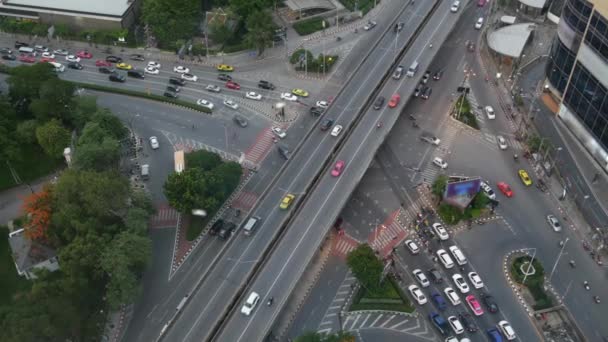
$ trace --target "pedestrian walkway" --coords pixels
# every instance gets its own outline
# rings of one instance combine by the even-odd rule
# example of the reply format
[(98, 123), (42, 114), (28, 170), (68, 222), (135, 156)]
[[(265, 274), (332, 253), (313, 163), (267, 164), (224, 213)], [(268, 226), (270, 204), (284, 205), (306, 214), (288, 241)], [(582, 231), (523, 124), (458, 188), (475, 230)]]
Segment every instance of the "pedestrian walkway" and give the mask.
[(218, 154), (222, 159), (231, 161), (240, 162), (240, 156), (235, 155), (221, 149), (206, 144), (194, 139), (185, 138), (177, 135), (171, 132), (165, 131), (160, 131), (166, 138), (170, 143), (175, 151), (184, 150), (185, 152), (189, 152), (199, 150), (205, 150), (214, 153)]
[(179, 213), (178, 211), (172, 208), (167, 204), (161, 204), (156, 207), (156, 213), (150, 218), (149, 223), (149, 228), (153, 229), (156, 228), (174, 228), (177, 224)]
[[(403, 314), (388, 312), (362, 312), (348, 315), (344, 320), (343, 329), (347, 331), (357, 331), (367, 329), (378, 329), (391, 330), (398, 333), (403, 333), (408, 335), (412, 335), (432, 341), (435, 341), (433, 332), (429, 328), (426, 322), (423, 318), (410, 316)], [(404, 335), (403, 340), (408, 340)]]
[(335, 331), (341, 330), (340, 323), (340, 318), (339, 316), (342, 309), (357, 281), (350, 271), (349, 271), (346, 276), (330, 304), (328, 308), (325, 312), (317, 331), (320, 333), (325, 333), (329, 334)]
[[(266, 127), (257, 137), (254, 143), (249, 148), (245, 153), (245, 159), (253, 164), (258, 165), (263, 161), (273, 147), (279, 140), (273, 132), (272, 133), (271, 127)], [(277, 125), (284, 130), (287, 129), (286, 125)]]
[(333, 240), (331, 248), (332, 248), (332, 255), (340, 257), (346, 258), (348, 254), (358, 246), (361, 243), (353, 237), (349, 235), (342, 229), (341, 232), (336, 235)]
[(232, 203), (232, 207), (238, 209), (245, 211), (249, 211), (256, 203), (259, 196), (256, 193), (241, 191), (238, 196)]
[(399, 220), (401, 208), (393, 212), (383, 223), (376, 227), (368, 237), (368, 243), (374, 250), (378, 252), (381, 257), (385, 257), (391, 253), (393, 248), (406, 238), (408, 234), (407, 228), (404, 221)]

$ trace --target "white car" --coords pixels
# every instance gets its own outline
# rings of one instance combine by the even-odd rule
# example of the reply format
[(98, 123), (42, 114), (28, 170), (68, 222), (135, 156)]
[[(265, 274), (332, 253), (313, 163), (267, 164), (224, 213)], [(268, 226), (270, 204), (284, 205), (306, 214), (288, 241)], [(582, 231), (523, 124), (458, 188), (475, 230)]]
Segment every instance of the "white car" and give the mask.
[(456, 291), (451, 288), (452, 287), (448, 287), (446, 288), (445, 288), (444, 292), (446, 295), (446, 296), (454, 306), (459, 305), (461, 302), (460, 298), (456, 292)]
[(444, 226), (440, 223), (434, 223), (432, 226), (433, 229), (437, 235), (440, 239), (441, 240), (445, 240), (449, 239), (449, 235), (447, 231)]
[(274, 127), (271, 128), (272, 132), (280, 138), (282, 139), (286, 137), (286, 132), (284, 131), (279, 127), (274, 126)]
[(482, 17), (480, 17), (475, 24), (475, 29), (481, 29), (482, 25), (483, 27), (484, 18)]
[(161, 67), (161, 64), (154, 61), (149, 61), (147, 65), (148, 67), (152, 67), (158, 69), (162, 68)]
[(498, 327), (506, 338), (508, 340), (512, 340), (516, 339), (516, 336), (514, 330), (511, 326), (508, 321), (504, 320), (500, 321), (499, 321), (497, 325)]
[(223, 102), (224, 105), (235, 110), (238, 109), (238, 105), (235, 101), (226, 99)]
[(438, 157), (435, 157), (432, 163), (437, 166), (441, 168), (442, 169), (446, 169), (448, 166), (447, 162), (443, 161), (443, 159)]
[(414, 271), (413, 269), (413, 274), (416, 279), (421, 285), (423, 287), (428, 287), (430, 284), (430, 282), (426, 276), (423, 272), (423, 271), (419, 269), (415, 269)]
[(262, 95), (255, 92), (246, 92), (245, 96), (246, 98), (259, 101), (262, 100)]
[(81, 61), (80, 57), (78, 57), (74, 55), (67, 55), (65, 59), (69, 62), (79, 62)]
[(259, 301), (260, 297), (256, 292), (252, 292), (249, 296), (246, 301), (243, 305), (240, 312), (246, 316), (249, 316), (251, 313), (255, 308)]
[(412, 254), (418, 254), (420, 251), (420, 247), (412, 240), (406, 240), (404, 243), (405, 246), (409, 249)]
[(214, 104), (209, 101), (203, 99), (199, 99), (198, 101), (197, 99), (197, 104), (203, 107), (205, 107), (211, 110), (214, 108)]
[(460, 274), (456, 273), (457, 274), (452, 275), (452, 279), (458, 289), (464, 294), (468, 293), (471, 290), (466, 282), (466, 281)]
[(335, 125), (331, 132), (331, 136), (337, 137), (342, 131), (343, 130), (343, 126), (339, 125)]
[(438, 138), (434, 136), (428, 135), (422, 135), (420, 139), (431, 144), (437, 146), (440, 144), (441, 140)]
[(496, 195), (492, 188), (490, 187), (488, 183), (484, 182), (481, 182), (480, 185), (482, 189), (488, 198), (494, 200), (496, 199)]
[(454, 267), (454, 263), (450, 256), (448, 254), (444, 249), (440, 249), (436, 252), (439, 259), (444, 266), (448, 269), (452, 268)]
[(41, 56), (44, 58), (55, 58), (55, 54), (51, 52), (50, 52), (46, 51), (48, 52), (43, 52)]
[(316, 106), (324, 109), (328, 108), (329, 104), (327, 101), (317, 101), (316, 104)]
[(218, 93), (222, 90), (221, 89), (219, 86), (211, 84), (208, 84), (205, 89), (211, 92), (215, 92)]
[(151, 147), (155, 150), (159, 148), (159, 144), (158, 140), (156, 136), (151, 136), (149, 139)]
[(375, 27), (378, 24), (374, 21), (368, 21), (368, 23), (363, 27), (365, 31), (367, 31)]
[(468, 277), (472, 284), (475, 289), (479, 289), (484, 287), (484, 284), (479, 275), (475, 272), (470, 272), (469, 274), (468, 272)]
[(298, 100), (298, 98), (297, 96), (287, 92), (283, 93), (281, 93), (280, 98), (285, 100), (294, 102)]
[(454, 1), (450, 9), (452, 13), (453, 12), (454, 13), (458, 11), (460, 5), (460, 1)]
[(562, 230), (561, 225), (559, 221), (556, 216), (549, 214), (551, 215), (547, 215), (546, 219), (551, 227), (555, 232), (559, 232)]
[(145, 73), (150, 74), (156, 75), (159, 74), (159, 70), (153, 67), (149, 66), (148, 66), (144, 69)]
[(502, 136), (498, 135), (500, 136), (497, 136), (497, 141), (498, 145), (501, 150), (506, 150), (508, 147), (506, 141), (506, 139)]
[(182, 66), (176, 66), (173, 68), (174, 72), (182, 74), (191, 72), (190, 71), (189, 68)]
[(463, 333), (464, 333), (464, 328), (463, 326), (456, 316), (451, 316), (447, 319), (449, 323), (455, 334), (459, 335)]
[(68, 50), (62, 49), (57, 49), (52, 52), (57, 55), (65, 56), (69, 54)]
[(198, 79), (199, 78), (195, 75), (187, 73), (183, 73), (182, 75), (181, 73), (181, 78), (188, 81), (196, 82)]
[(488, 119), (492, 120), (495, 119), (495, 113), (493, 107), (489, 106), (486, 106), (484, 109), (486, 114), (488, 118)]
[(408, 291), (409, 290), (411, 294), (419, 305), (423, 305), (427, 303), (427, 299), (423, 293), (418, 286), (413, 284), (408, 287)]

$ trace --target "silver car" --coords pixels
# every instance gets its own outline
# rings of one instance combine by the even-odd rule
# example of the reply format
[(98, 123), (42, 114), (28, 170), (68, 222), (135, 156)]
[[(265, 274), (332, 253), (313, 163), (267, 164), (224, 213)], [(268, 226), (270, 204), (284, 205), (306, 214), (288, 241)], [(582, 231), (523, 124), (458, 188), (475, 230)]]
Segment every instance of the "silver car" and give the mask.
[(561, 225), (559, 221), (555, 216), (550, 214), (551, 215), (547, 215), (546, 219), (551, 227), (555, 232), (559, 232), (562, 230)]

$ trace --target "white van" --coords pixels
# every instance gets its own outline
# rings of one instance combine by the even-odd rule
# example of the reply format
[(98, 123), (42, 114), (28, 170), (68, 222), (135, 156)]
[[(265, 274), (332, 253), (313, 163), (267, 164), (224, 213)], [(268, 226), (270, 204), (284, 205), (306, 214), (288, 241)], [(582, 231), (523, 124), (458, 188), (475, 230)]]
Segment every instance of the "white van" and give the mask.
[(29, 47), (22, 46), (17, 50), (21, 53), (33, 54), (35, 50), (33, 48)]
[(419, 67), (419, 65), (417, 61), (414, 61), (411, 65), (406, 73), (406, 76), (409, 77), (413, 77), (417, 71)]
[(243, 227), (244, 233), (246, 235), (251, 235), (261, 218), (257, 216), (253, 216), (249, 218), (246, 223)]
[(454, 257), (457, 263), (461, 266), (467, 264), (467, 260), (466, 258), (460, 249), (456, 246), (450, 246), (449, 249), (451, 253)]
[(54, 62), (49, 62), (49, 64), (50, 64), (54, 67), (56, 72), (60, 73), (65, 71), (65, 67), (60, 63)]
[(141, 166), (141, 174), (142, 180), (148, 180), (149, 178), (149, 164), (144, 164), (142, 165)]

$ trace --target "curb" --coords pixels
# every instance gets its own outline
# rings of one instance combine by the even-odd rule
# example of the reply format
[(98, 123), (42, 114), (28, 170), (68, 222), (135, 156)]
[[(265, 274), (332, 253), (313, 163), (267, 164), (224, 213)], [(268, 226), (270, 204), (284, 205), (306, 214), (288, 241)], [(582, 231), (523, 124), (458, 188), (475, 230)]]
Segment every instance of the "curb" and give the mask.
[(503, 259), (503, 272), (507, 281), (512, 289), (518, 300), (525, 310), (530, 317), (534, 316), (532, 308), (528, 305), (524, 299), (518, 286), (512, 279), (509, 272), (509, 267), (508, 263), (510, 258), (513, 254), (518, 254), (529, 255), (525, 251), (520, 249), (521, 250), (513, 250), (508, 253)]

